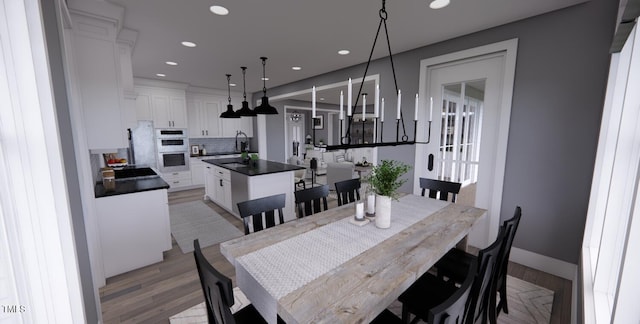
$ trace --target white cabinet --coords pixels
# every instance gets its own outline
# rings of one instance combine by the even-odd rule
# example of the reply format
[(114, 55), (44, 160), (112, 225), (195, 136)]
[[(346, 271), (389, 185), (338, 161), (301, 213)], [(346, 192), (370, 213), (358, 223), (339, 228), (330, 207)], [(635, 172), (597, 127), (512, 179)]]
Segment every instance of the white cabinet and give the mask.
[(191, 171), (182, 171), (179, 172), (160, 173), (160, 175), (170, 186), (170, 192), (183, 187), (191, 186), (192, 182), (191, 181), (192, 177), (191, 175)]
[(162, 189), (97, 198), (95, 202), (97, 213), (105, 277), (110, 277), (155, 263), (163, 260), (163, 252), (171, 249), (170, 223), (168, 206), (167, 191)]
[(73, 32), (73, 55), (75, 68), (81, 100), (81, 104), (88, 145), (88, 149), (105, 150), (127, 147), (126, 129), (124, 123), (126, 118), (123, 114), (124, 99), (121, 75), (120, 49), (116, 43), (117, 25), (108, 19), (103, 19), (98, 16), (88, 14), (78, 10), (72, 10)]
[(231, 175), (231, 171), (223, 168), (208, 164), (205, 168), (206, 177), (205, 182), (205, 195), (216, 204), (230, 211), (232, 210), (232, 198)]
[(191, 181), (192, 186), (204, 186), (205, 182), (205, 164), (200, 158), (192, 157), (190, 159)]
[[(136, 85), (135, 90), (137, 92), (136, 107), (136, 115), (138, 120), (152, 120), (154, 123), (154, 128), (187, 128), (186, 91), (182, 89), (154, 86)], [(162, 85), (164, 83), (156, 82), (155, 84)], [(167, 83), (171, 87), (174, 83)], [(140, 83), (140, 78), (135, 80)], [(186, 87), (178, 85), (177, 87)]]
[(187, 94), (187, 106), (188, 120), (189, 138), (207, 138), (220, 137), (221, 133), (219, 116), (221, 112), (221, 97), (193, 94)]

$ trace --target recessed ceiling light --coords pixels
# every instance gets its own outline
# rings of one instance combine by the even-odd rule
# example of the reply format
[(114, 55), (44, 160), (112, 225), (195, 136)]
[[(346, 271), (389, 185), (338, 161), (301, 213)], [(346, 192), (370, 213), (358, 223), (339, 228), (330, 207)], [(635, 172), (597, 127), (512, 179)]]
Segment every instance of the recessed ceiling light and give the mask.
[(157, 73), (156, 76), (161, 77), (166, 77), (166, 75), (161, 73)]
[(450, 4), (450, 0), (433, 0), (429, 5), (431, 9), (440, 9), (445, 7), (449, 5)]
[(210, 7), (210, 11), (215, 14), (218, 15), (227, 15), (229, 14), (229, 10), (226, 8), (218, 5), (214, 5)]
[(164, 62), (168, 65), (174, 66), (179, 65), (175, 62), (171, 61), (166, 61), (168, 62)]
[(350, 53), (350, 51), (345, 49), (341, 49), (343, 50), (339, 50), (338, 53), (338, 54), (342, 55), (346, 55)]
[(292, 69), (298, 71), (302, 69), (301, 67), (297, 66), (293, 66)]
[(188, 41), (185, 41), (181, 42), (182, 45), (186, 47), (196, 47), (196, 44), (192, 42)]
[(261, 80), (264, 81), (269, 81), (269, 78), (267, 77), (262, 77)]
[(229, 86), (234, 87), (237, 85), (234, 83), (230, 83)]
[(318, 100), (323, 101), (326, 99), (323, 97), (322, 97)]

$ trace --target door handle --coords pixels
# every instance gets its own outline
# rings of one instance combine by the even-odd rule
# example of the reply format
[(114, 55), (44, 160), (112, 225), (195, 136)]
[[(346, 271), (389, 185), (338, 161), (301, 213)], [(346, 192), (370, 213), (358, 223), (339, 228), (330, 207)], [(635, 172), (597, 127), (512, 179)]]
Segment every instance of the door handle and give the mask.
[(223, 183), (222, 179), (218, 180), (220, 181), (220, 186), (223, 187)]
[(433, 171), (434, 160), (434, 156), (433, 154), (429, 154), (428, 157), (428, 164), (427, 168), (429, 171)]

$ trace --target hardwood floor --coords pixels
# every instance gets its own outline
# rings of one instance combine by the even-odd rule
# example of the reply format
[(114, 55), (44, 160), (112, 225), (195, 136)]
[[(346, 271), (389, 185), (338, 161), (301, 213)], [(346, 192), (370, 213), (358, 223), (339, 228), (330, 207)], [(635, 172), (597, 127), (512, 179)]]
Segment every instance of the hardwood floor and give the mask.
[[(165, 252), (164, 261), (107, 279), (107, 285), (99, 289), (104, 323), (168, 323), (169, 317), (202, 302), (203, 298), (192, 252), (183, 255), (174, 239), (172, 250)], [(545, 273), (514, 263), (509, 264), (509, 275), (555, 291), (551, 319), (551, 323), (569, 323), (571, 314), (571, 281)], [(232, 279), (235, 287), (235, 270), (219, 251), (219, 243), (203, 249), (204, 254), (214, 267)], [(203, 199), (204, 189), (194, 189), (169, 194), (169, 204), (173, 204)], [(206, 204), (212, 208), (243, 232), (241, 221), (213, 203), (206, 200)], [(331, 200), (329, 208), (337, 205), (336, 200)]]

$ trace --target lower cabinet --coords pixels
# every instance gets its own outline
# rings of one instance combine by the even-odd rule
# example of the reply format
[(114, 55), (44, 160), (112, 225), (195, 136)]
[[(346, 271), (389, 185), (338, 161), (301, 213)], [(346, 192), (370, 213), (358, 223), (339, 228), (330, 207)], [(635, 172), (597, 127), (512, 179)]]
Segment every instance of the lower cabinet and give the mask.
[(192, 186), (192, 176), (191, 171), (179, 171), (181, 172), (176, 172), (160, 173), (160, 175), (170, 186), (170, 191), (183, 187)]
[(95, 202), (97, 213), (105, 278), (107, 278), (152, 264), (163, 260), (163, 251), (171, 250), (171, 235), (167, 193), (167, 189), (160, 189), (135, 193), (96, 198)]
[(205, 165), (205, 195), (215, 203), (229, 211), (232, 211), (231, 186), (230, 171), (226, 169), (211, 165)]
[(205, 182), (205, 164), (202, 160), (198, 158), (192, 157), (190, 159), (191, 181), (192, 186), (204, 186)]

